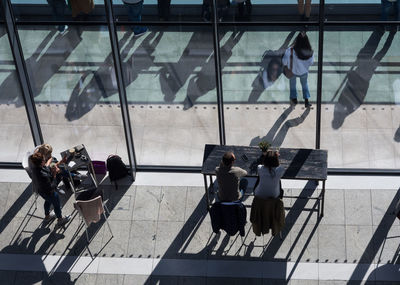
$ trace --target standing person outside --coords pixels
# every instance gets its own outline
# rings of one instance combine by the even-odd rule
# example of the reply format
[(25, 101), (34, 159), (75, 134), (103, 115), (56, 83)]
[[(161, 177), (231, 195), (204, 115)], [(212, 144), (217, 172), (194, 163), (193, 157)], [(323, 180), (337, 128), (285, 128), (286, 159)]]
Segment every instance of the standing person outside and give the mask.
[(305, 107), (308, 108), (312, 106), (309, 102), (310, 95), (307, 81), (308, 77), (309, 67), (313, 64), (314, 60), (314, 54), (310, 43), (308, 37), (305, 32), (300, 32), (296, 38), (294, 42), (290, 47), (286, 49), (285, 53), (282, 59), (282, 63), (284, 67), (284, 71), (285, 75), (289, 78), (290, 84), (290, 100), (292, 105), (296, 105), (298, 103), (297, 98), (296, 82), (296, 78), (299, 76), (302, 87), (303, 98), (305, 101)]
[[(143, 5), (143, 0), (123, 0), (123, 2), (128, 8), (128, 18), (130, 21), (139, 22), (141, 21), (141, 17)], [(137, 36), (143, 35), (147, 31), (147, 27), (141, 26), (134, 26), (133, 29), (134, 35)]]
[(262, 165), (258, 165), (257, 169), (259, 178), (258, 183), (255, 188), (254, 194), (255, 196), (263, 199), (274, 198), (282, 198), (283, 194), (283, 190), (281, 190), (281, 184), (280, 180), (283, 175), (285, 171), (283, 167), (279, 163), (279, 151), (268, 151), (264, 157)]
[(57, 182), (56, 177), (56, 173), (55, 169), (53, 170), (46, 166), (45, 158), (43, 154), (39, 152), (35, 152), (32, 156), (29, 157), (30, 163), (33, 167), (32, 168), (32, 181), (36, 184), (38, 191), (39, 195), (45, 200), (44, 207), (45, 215), (44, 222), (50, 222), (54, 217), (54, 215), (51, 215), (50, 210), (51, 205), (53, 205), (55, 214), (58, 220), (57, 227), (63, 226), (70, 220), (70, 216), (62, 217), (60, 200), (57, 191), (56, 193)]
[[(52, 9), (53, 14), (53, 18), (56, 20), (64, 20), (64, 16), (65, 10), (67, 7), (65, 0), (47, 0), (47, 2)], [(62, 34), (67, 31), (68, 26), (66, 25), (58, 25), (57, 27), (58, 31)]]
[(235, 155), (231, 152), (226, 152), (223, 156), (220, 165), (216, 169), (216, 175), (219, 188), (218, 193), (218, 197), (219, 201), (224, 202), (242, 201), (248, 184), (248, 180), (241, 178), (247, 175), (247, 171), (243, 170), (242, 168), (233, 166), (235, 159), (236, 161)]
[(395, 10), (396, 20), (399, 21), (400, 19), (400, 0), (381, 0), (381, 18), (383, 21), (387, 21), (389, 16), (390, 10), (393, 8)]
[(303, 20), (308, 21), (310, 17), (311, 11), (311, 0), (298, 0), (298, 11), (300, 15), (301, 15)]
[(158, 0), (158, 11), (159, 19), (163, 21), (167, 21), (169, 20), (170, 10), (170, 6), (171, 0)]

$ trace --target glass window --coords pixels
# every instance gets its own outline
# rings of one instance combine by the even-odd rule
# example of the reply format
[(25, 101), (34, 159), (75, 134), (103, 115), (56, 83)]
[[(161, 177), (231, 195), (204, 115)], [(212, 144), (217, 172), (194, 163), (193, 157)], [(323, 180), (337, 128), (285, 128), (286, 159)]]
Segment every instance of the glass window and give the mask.
[(105, 160), (109, 154), (119, 154), (127, 161), (126, 146), (122, 122), (117, 85), (109, 38), (109, 32), (107, 26), (70, 26), (64, 34), (51, 26), (19, 26), (19, 33), (39, 119), (45, 142), (51, 144), (57, 153), (81, 143), (85, 144), (92, 159)]
[(323, 93), (322, 118), (321, 147), (329, 150), (329, 167), (360, 168), (398, 168), (400, 160), (399, 135), (399, 110), (396, 106), (400, 103), (399, 90), (400, 82), (398, 74), (399, 38), (394, 32), (386, 32), (382, 29), (364, 30), (349, 26), (344, 29), (340, 27), (333, 27), (325, 32), (324, 51)]
[(172, 165), (201, 166), (205, 143), (219, 144), (218, 131), (218, 117), (216, 104), (215, 69), (212, 35), (212, 28), (184, 27), (149, 27), (148, 31), (140, 37), (135, 37), (131, 29), (126, 26), (120, 26), (118, 31), (121, 57), (123, 62), (124, 77), (128, 100), (136, 154), (138, 164), (145, 165)]
[(10, 47), (8, 37), (4, 26), (0, 26), (0, 85), (0, 161), (11, 162), (20, 162), (26, 151), (30, 150), (34, 147), (23, 99), (19, 83), (18, 77)]
[[(221, 57), (225, 123), (226, 129), (226, 140), (228, 145), (246, 145), (257, 146), (260, 141), (267, 141), (276, 147), (315, 148), (315, 121), (316, 111), (315, 107), (317, 84), (318, 33), (313, 31), (306, 32), (313, 51), (314, 63), (310, 66), (312, 60), (311, 51), (302, 70), (295, 71), (302, 77), (292, 77), (292, 81), (297, 83), (296, 87), (290, 88), (290, 81), (282, 72), (282, 56), (286, 53), (290, 60), (290, 47), (296, 37), (301, 33), (296, 31), (302, 29), (289, 30), (281, 28), (273, 28), (265, 30), (237, 27), (232, 27), (221, 30)], [(309, 108), (305, 108), (304, 96), (308, 97), (310, 94), (309, 102), (315, 106)], [(297, 93), (297, 105), (291, 104), (291, 92), (294, 99)], [(308, 93), (302, 87), (301, 81), (308, 86)], [(297, 65), (296, 61), (292, 64)]]

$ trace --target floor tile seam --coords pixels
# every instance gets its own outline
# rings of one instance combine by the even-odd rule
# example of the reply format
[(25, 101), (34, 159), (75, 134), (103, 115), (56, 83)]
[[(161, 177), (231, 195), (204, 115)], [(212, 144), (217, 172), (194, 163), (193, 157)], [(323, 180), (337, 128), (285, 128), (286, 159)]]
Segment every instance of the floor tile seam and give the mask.
[(346, 214), (347, 216), (346, 209), (346, 201), (345, 197), (346, 199), (345, 191), (341, 192), (343, 193), (344, 212), (344, 240), (345, 254), (345, 258), (347, 261), (347, 236), (346, 232), (347, 222)]

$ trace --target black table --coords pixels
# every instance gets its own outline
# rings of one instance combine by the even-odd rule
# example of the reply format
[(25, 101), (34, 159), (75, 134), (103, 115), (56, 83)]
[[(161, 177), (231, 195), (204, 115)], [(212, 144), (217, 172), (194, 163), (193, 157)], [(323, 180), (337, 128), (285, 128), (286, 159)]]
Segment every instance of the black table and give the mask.
[[(320, 194), (316, 199), (319, 199), (322, 203), (320, 215), (323, 217), (324, 211), (325, 182), (327, 178), (327, 150), (286, 148), (280, 148), (280, 165), (286, 170), (282, 178), (285, 179), (308, 180), (312, 180), (317, 182), (322, 181), (322, 190)], [(236, 160), (234, 165), (240, 167), (248, 172), (248, 177), (257, 177), (257, 165), (261, 164), (261, 157), (262, 153), (259, 147), (243, 146), (226, 146), (206, 144), (204, 152), (203, 163), (201, 173), (203, 174), (208, 208), (210, 207), (210, 202), (208, 190), (207, 176), (210, 176), (210, 187), (213, 183), (212, 176), (216, 175), (215, 169), (220, 163), (224, 152), (231, 151), (236, 155)], [(247, 162), (242, 158), (243, 154), (247, 156)]]
[[(74, 165), (70, 166), (71, 163), (68, 163), (66, 169), (68, 170), (70, 183), (71, 188), (76, 196), (81, 193), (87, 191), (92, 191), (98, 188), (98, 184), (92, 162), (88, 153), (84, 145), (83, 144), (72, 147), (76, 150), (74, 155), (70, 161), (74, 162)], [(85, 187), (78, 189), (75, 188), (72, 176), (71, 175), (71, 171), (77, 170), (79, 169), (85, 169), (87, 170), (92, 183), (89, 187)], [(61, 157), (70, 156), (69, 150), (64, 150), (66, 151), (61, 152)]]

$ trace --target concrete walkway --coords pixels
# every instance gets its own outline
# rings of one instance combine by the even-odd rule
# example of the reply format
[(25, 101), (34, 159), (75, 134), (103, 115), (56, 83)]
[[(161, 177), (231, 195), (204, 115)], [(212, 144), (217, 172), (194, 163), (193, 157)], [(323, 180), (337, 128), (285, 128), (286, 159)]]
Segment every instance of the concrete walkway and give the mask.
[[(303, 199), (285, 199), (286, 223), (282, 240), (267, 235), (255, 239), (249, 223), (246, 226), (246, 234), (242, 243), (240, 236), (230, 237), (224, 234), (213, 235), (204, 200), (204, 189), (201, 185), (201, 175), (189, 175), (198, 186), (183, 186), (186, 174), (170, 174), (176, 181), (165, 179), (164, 186), (145, 186), (152, 180), (154, 185), (162, 185), (163, 176), (138, 174), (137, 184), (130, 185), (126, 180), (117, 192), (106, 180), (102, 187), (109, 198), (107, 204), (111, 212), (109, 219), (114, 236), (113, 239), (104, 221), (89, 228), (91, 242), (87, 248), (84, 233), (76, 212), (66, 229), (54, 231), (54, 223), (47, 226), (42, 225), (42, 200), (38, 200), (38, 208), (32, 217), (27, 214), (32, 201), (29, 183), (0, 182), (1, 205), (0, 210), (0, 272), (2, 284), (54, 284), (70, 284), (74, 281), (89, 284), (229, 284), (287, 284), (345, 284), (349, 280), (354, 284), (398, 284), (400, 280), (399, 250), (400, 224), (392, 213), (395, 204), (400, 198), (395, 180), (387, 179), (380, 189), (369, 182), (375, 179), (358, 177), (359, 187), (350, 188), (356, 180), (333, 176), (326, 193), (325, 217), (320, 220), (317, 216), (317, 203)], [(287, 194), (316, 195), (320, 190), (309, 184), (284, 181), (284, 188)], [(67, 194), (63, 201), (63, 213), (72, 213), (73, 196)], [(251, 196), (244, 203), (251, 206)]]

